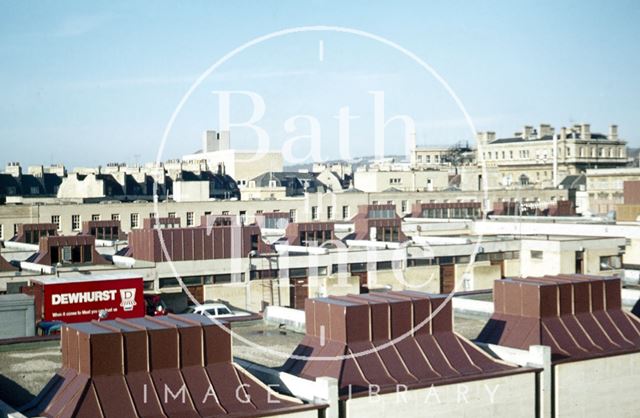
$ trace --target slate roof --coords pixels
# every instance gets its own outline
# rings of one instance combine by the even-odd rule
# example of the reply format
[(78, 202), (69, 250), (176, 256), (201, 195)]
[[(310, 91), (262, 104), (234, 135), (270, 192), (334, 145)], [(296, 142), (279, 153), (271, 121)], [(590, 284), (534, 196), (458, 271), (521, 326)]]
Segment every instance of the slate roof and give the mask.
[(316, 177), (313, 173), (303, 172), (268, 172), (254, 178), (257, 187), (268, 187), (271, 180), (275, 181), (277, 187), (286, 187), (286, 196), (299, 196), (304, 195), (305, 192), (314, 193), (318, 192), (325, 193), (328, 189), (326, 185), (316, 178)]
[[(518, 143), (523, 142), (548, 141), (553, 140), (553, 136), (547, 135), (539, 138), (529, 139), (525, 139), (521, 137), (499, 138), (489, 143), (491, 144)], [(598, 133), (591, 133), (591, 140), (608, 140), (608, 137), (606, 135)], [(567, 133), (567, 138), (580, 140), (582, 136), (578, 133)]]
[(24, 174), (16, 178), (10, 174), (0, 173), (0, 195), (7, 196), (56, 196), (58, 188), (62, 181), (62, 178), (54, 174), (49, 173), (45, 173), (41, 176), (37, 176), (29, 174)]

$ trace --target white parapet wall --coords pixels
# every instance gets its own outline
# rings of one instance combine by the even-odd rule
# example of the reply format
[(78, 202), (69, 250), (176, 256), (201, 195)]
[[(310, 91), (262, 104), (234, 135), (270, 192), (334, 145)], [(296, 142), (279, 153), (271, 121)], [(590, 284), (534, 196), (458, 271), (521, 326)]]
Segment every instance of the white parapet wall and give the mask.
[(614, 417), (638, 417), (640, 412), (638, 404), (638, 393), (640, 381), (640, 353), (627, 354), (558, 364), (554, 365), (554, 396), (555, 416), (565, 418)]
[(493, 302), (489, 301), (485, 301), (473, 299), (462, 297), (452, 297), (452, 307), (456, 313), (471, 315), (477, 315), (489, 318), (493, 314), (494, 310)]
[(265, 321), (278, 324), (284, 324), (289, 329), (300, 332), (305, 332), (305, 311), (277, 306), (267, 306), (263, 316)]
[(440, 417), (523, 417), (536, 417), (536, 373), (532, 372), (439, 386), (432, 386), (420, 389), (408, 390), (401, 388), (394, 392), (381, 395), (373, 393), (369, 396), (354, 398), (345, 401), (344, 418), (376, 418), (390, 417), (415, 418), (427, 416)]

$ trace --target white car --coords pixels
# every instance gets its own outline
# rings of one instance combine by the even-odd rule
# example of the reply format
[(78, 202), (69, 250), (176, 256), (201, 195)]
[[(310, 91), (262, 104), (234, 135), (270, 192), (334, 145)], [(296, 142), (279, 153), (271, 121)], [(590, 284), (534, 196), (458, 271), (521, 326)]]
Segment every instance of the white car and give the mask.
[(226, 318), (242, 316), (247, 316), (251, 314), (245, 312), (236, 312), (232, 311), (229, 307), (224, 304), (220, 303), (206, 303), (196, 306), (189, 306), (185, 313), (193, 313), (218, 319), (222, 318)]

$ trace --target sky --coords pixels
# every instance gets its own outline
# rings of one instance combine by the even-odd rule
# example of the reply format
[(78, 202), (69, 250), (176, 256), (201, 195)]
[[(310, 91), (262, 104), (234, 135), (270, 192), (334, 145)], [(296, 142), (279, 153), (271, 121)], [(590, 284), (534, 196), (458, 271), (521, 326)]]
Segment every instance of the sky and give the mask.
[[(293, 162), (373, 155), (375, 146), (375, 98), (384, 93), (385, 153), (403, 154), (406, 125), (395, 115), (405, 115), (413, 121), (417, 145), (450, 145), (463, 140), (473, 143), (473, 132), (463, 114), (465, 108), (478, 131), (494, 130), (498, 137), (509, 136), (526, 124), (550, 123), (557, 128), (583, 122), (590, 123), (593, 131), (606, 133), (610, 124), (618, 123), (620, 135), (632, 146), (640, 146), (640, 24), (640, 2), (634, 1), (276, 1), (110, 1), (106, 2), (54, 1), (29, 2), (0, 0), (0, 166), (12, 160), (26, 165), (62, 163), (69, 167), (105, 165), (110, 162), (132, 163), (177, 158), (200, 149), (203, 130), (219, 129), (222, 91), (230, 96), (230, 121), (236, 124), (261, 115), (255, 123), (268, 136), (270, 149), (282, 152)], [(441, 79), (389, 44), (352, 33), (324, 30), (290, 33), (253, 44), (218, 66), (185, 98), (193, 83), (227, 53), (259, 37), (290, 28), (312, 26), (344, 27), (366, 32), (400, 46), (425, 62)], [(261, 143), (254, 128), (239, 126), (231, 128), (232, 147), (252, 150)], [(349, 108), (349, 136), (338, 117), (341, 108)], [(184, 103), (168, 131), (169, 122), (182, 99)], [(264, 113), (257, 115), (256, 97), (264, 103)], [(461, 104), (456, 103), (446, 86), (454, 92)], [(166, 130), (168, 139), (158, 153)], [(311, 131), (319, 141), (307, 139)]]

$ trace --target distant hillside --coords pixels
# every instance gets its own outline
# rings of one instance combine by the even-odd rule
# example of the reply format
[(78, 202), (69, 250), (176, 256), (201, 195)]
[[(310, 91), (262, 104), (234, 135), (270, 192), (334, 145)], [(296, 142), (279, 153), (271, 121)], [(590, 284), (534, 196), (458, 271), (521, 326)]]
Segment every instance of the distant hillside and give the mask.
[[(370, 164), (377, 159), (373, 156), (364, 156), (362, 157), (357, 157), (352, 160), (347, 161), (345, 160), (329, 160), (322, 163), (329, 165), (340, 163), (347, 163), (352, 165), (354, 170), (359, 167), (365, 165)], [(303, 164), (285, 165), (283, 170), (290, 171), (311, 170), (313, 166), (313, 163), (305, 163)], [(389, 155), (384, 157), (387, 159), (393, 158), (397, 162), (406, 161), (406, 155)]]

